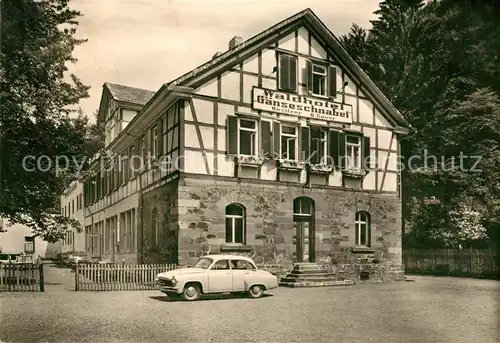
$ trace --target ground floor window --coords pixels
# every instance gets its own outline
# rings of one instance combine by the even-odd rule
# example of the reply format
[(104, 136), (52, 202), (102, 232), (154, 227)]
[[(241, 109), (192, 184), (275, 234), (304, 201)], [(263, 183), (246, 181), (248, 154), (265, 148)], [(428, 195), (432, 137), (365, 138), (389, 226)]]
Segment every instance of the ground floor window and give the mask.
[(370, 221), (370, 216), (368, 212), (363, 211), (359, 211), (356, 213), (355, 224), (355, 245), (364, 246), (370, 247), (371, 243), (370, 236), (371, 236)]
[(242, 205), (236, 204), (231, 204), (226, 207), (225, 213), (226, 231), (226, 243), (238, 243), (245, 244), (245, 237), (244, 233), (245, 229), (245, 211)]

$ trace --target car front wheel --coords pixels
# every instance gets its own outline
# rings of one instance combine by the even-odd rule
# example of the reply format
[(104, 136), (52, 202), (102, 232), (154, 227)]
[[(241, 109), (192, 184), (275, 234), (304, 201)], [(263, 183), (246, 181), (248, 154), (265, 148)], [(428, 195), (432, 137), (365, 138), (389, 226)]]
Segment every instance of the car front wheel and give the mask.
[(196, 284), (187, 284), (184, 288), (182, 295), (181, 295), (184, 300), (191, 301), (199, 300), (201, 293), (200, 287)]
[(264, 288), (262, 286), (258, 285), (255, 285), (250, 288), (248, 293), (251, 298), (258, 298), (262, 297), (262, 296), (264, 292)]

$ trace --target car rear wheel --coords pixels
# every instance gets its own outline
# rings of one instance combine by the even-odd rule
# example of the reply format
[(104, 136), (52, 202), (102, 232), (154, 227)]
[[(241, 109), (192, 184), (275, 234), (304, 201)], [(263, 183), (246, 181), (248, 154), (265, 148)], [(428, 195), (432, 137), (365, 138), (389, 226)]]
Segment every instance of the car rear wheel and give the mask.
[(181, 295), (184, 300), (190, 301), (194, 301), (199, 299), (201, 294), (201, 291), (199, 285), (195, 284), (187, 284), (184, 288), (182, 295)]
[(264, 287), (260, 285), (253, 285), (249, 290), (249, 292), (248, 293), (251, 298), (261, 298), (264, 292)]

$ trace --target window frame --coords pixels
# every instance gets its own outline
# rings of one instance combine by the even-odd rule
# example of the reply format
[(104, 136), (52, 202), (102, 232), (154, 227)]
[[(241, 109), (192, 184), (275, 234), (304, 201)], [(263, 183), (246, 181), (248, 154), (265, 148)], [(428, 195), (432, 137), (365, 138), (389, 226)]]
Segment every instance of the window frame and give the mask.
[[(218, 260), (213, 262), (209, 269), (211, 271), (218, 271), (222, 270), (223, 271), (230, 271), (231, 269), (231, 264), (229, 259), (220, 259)], [(218, 263), (222, 261), (225, 261), (226, 263), (226, 267), (228, 267), (224, 269), (220, 268), (222, 269), (215, 268)]]
[(158, 158), (159, 146), (159, 144), (158, 125), (154, 125), (151, 130), (152, 140), (151, 138), (152, 144), (150, 150), (152, 158)]
[[(320, 97), (328, 97), (328, 79), (329, 75), (328, 66), (324, 63), (319, 62), (317, 61), (311, 60), (311, 66), (312, 70), (311, 71), (312, 76), (311, 85), (312, 83), (311, 95), (317, 96)], [(319, 75), (323, 76), (323, 88), (324, 94), (314, 92), (314, 77), (315, 75)], [(324, 75), (323, 73), (315, 72), (314, 68), (319, 67), (324, 69)]]
[[(311, 163), (315, 165), (318, 164), (328, 164), (328, 160), (329, 158), (328, 154), (329, 134), (329, 130), (326, 128), (318, 126), (310, 126), (309, 130), (310, 134), (310, 159), (311, 161), (313, 152), (318, 152), (320, 155), (316, 163)], [(318, 130), (320, 133), (320, 138), (313, 138), (313, 131)], [(313, 147), (318, 148), (318, 150), (313, 149)]]
[[(255, 271), (257, 270), (256, 266), (250, 262), (246, 260), (242, 259), (234, 258), (236, 259), (231, 259), (230, 262), (231, 270), (238, 270), (243, 271), (241, 270), (249, 271), (247, 270)], [(233, 266), (237, 266), (238, 264), (238, 262), (242, 262), (246, 264), (250, 265), (251, 269), (245, 268), (244, 269), (238, 268), (233, 268)], [(234, 265), (233, 263), (234, 261)]]
[[(237, 149), (238, 155), (251, 156), (256, 156), (258, 155), (259, 147), (258, 141), (259, 129), (259, 124), (257, 119), (242, 117), (237, 116), (237, 121)], [(242, 154), (241, 151), (241, 131), (253, 132), (253, 142), (254, 150), (256, 150), (251, 153), (251, 155)], [(254, 125), (254, 129), (246, 128), (242, 127), (241, 125), (241, 121), (243, 121), (252, 122)]]
[[(355, 246), (364, 247), (371, 247), (371, 237), (369, 237), (371, 234), (371, 221), (370, 214), (365, 211), (357, 211), (355, 215), (355, 222), (354, 220), (355, 228), (355, 238), (354, 240)], [(365, 241), (363, 245), (362, 238), (363, 225), (364, 225), (365, 235)]]
[[(136, 147), (134, 142), (129, 148), (129, 157), (128, 161), (129, 175), (128, 175), (130, 179), (132, 179), (136, 177), (137, 173), (136, 166), (135, 167), (136, 155)], [(133, 163), (130, 162), (134, 161), (133, 162)]]
[[(347, 133), (345, 136), (345, 145), (346, 169), (359, 170), (361, 169), (362, 165), (361, 161), (362, 157), (362, 138), (360, 135)], [(353, 137), (357, 139), (358, 143), (352, 143), (348, 142), (348, 137)], [(355, 158), (355, 152), (354, 148), (357, 148), (357, 158)], [(352, 148), (351, 153), (348, 152), (349, 148)], [(355, 164), (353, 165), (352, 161), (355, 161)]]
[(139, 153), (141, 160), (141, 169), (144, 169), (147, 164), (146, 162), (147, 158), (147, 157), (146, 136), (144, 134), (139, 140)]
[[(298, 128), (296, 125), (290, 124), (285, 122), (281, 122), (280, 127), (280, 158), (283, 159), (287, 160), (298, 161), (299, 159), (298, 148), (299, 150), (298, 143), (299, 137)], [(283, 137), (289, 137), (286, 142), (287, 142), (286, 147), (288, 152), (290, 138), (293, 138), (295, 141), (295, 149), (294, 153), (295, 157), (292, 159), (287, 156), (287, 158), (284, 158), (284, 150)], [(286, 133), (283, 133), (283, 128), (285, 127), (294, 128), (295, 132), (294, 135)]]
[[(235, 203), (231, 203), (226, 206), (224, 220), (225, 218), (225, 244), (239, 244), (246, 245), (246, 209), (242, 205)], [(237, 227), (236, 223), (237, 218), (242, 220), (241, 235), (241, 242), (237, 242), (236, 239)], [(241, 210), (242, 215), (227, 214), (227, 209), (232, 206), (237, 207)], [(231, 223), (230, 227), (231, 231), (231, 241), (227, 241), (227, 232), (228, 230), (227, 219), (231, 219)]]

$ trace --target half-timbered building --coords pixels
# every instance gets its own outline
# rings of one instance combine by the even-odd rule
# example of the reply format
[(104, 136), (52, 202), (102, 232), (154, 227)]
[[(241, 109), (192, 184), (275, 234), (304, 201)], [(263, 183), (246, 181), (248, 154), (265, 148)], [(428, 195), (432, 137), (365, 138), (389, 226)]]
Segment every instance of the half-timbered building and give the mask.
[(230, 40), (227, 52), (216, 53), (210, 61), (152, 92), (105, 83), (100, 110), (100, 120), (106, 128), (108, 156), (92, 163), (85, 178), (86, 231), (92, 250), (101, 256), (117, 260), (148, 262), (165, 261), (188, 265), (204, 253), (231, 252), (249, 253), (256, 259), (279, 263), (294, 262), (320, 262), (350, 265), (352, 270), (359, 270), (359, 264), (378, 264), (391, 278), (402, 278), (401, 203), (399, 170), (400, 138), (408, 132), (408, 123), (348, 54), (339, 41), (311, 10), (307, 9), (244, 41), (238, 36)]

